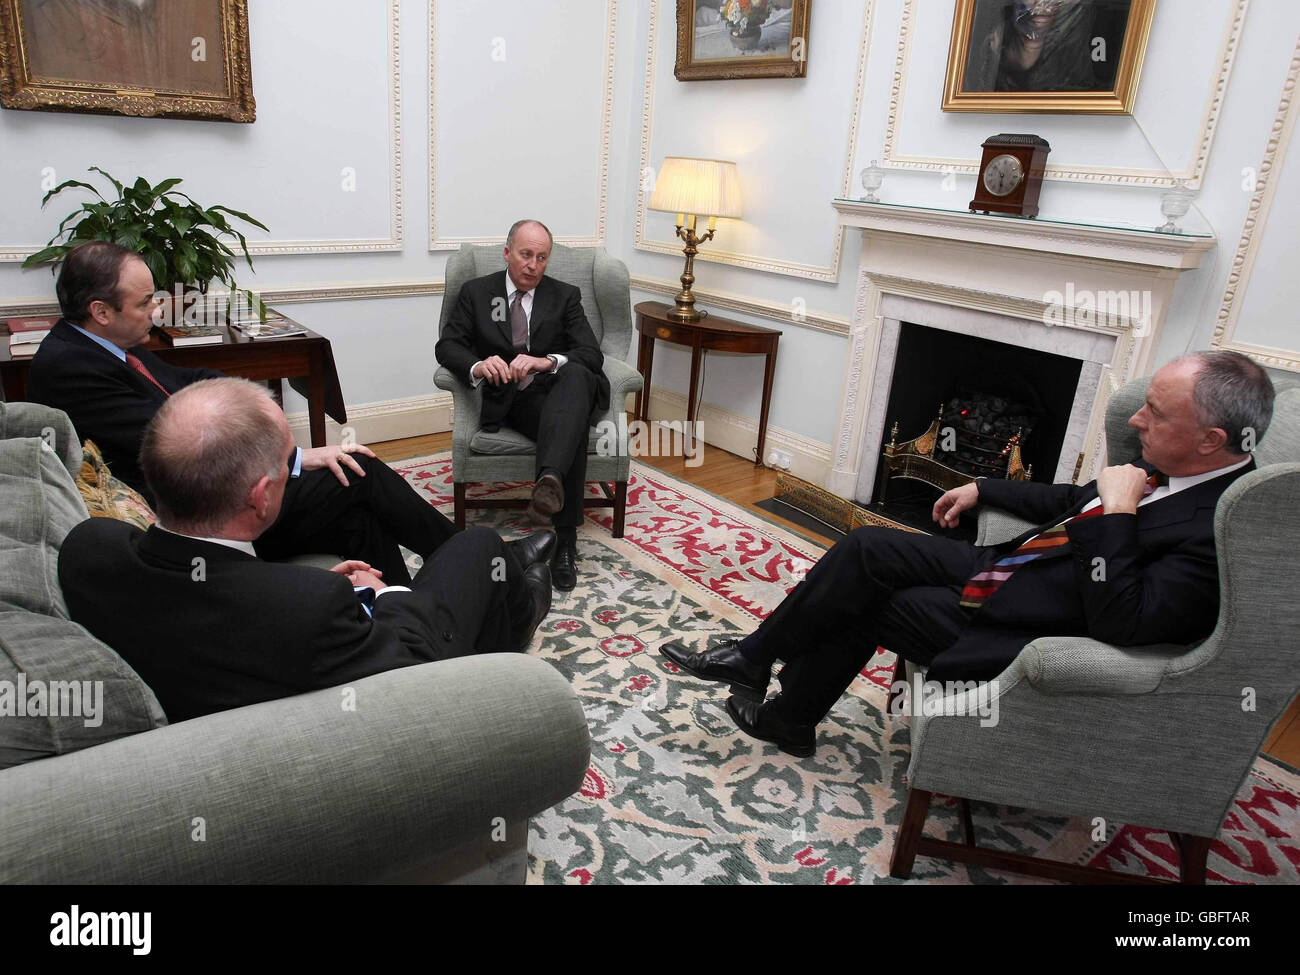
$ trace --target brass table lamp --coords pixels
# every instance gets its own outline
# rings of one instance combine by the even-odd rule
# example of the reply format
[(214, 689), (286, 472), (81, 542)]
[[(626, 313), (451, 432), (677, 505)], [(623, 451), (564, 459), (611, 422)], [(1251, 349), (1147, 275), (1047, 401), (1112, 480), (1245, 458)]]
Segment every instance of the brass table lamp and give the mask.
[[(691, 288), (694, 282), (693, 263), (700, 244), (714, 237), (717, 218), (737, 218), (741, 216), (740, 186), (735, 162), (670, 156), (665, 158), (658, 174), (648, 207), (653, 210), (676, 213), (676, 234), (684, 241), (685, 267), (681, 277), (682, 289), (675, 297), (675, 308), (666, 314), (669, 319), (685, 322), (699, 321), (702, 315), (695, 307)], [(708, 216), (708, 229), (702, 236), (696, 232), (698, 216)]]

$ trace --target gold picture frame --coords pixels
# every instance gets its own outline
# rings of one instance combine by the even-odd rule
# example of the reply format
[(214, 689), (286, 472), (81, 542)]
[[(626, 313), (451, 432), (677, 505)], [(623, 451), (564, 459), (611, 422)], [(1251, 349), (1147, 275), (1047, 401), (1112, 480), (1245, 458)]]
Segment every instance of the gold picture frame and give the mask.
[[(680, 81), (805, 77), (807, 64), (809, 9), (811, 0), (677, 0), (677, 32), (675, 77)], [(752, 7), (768, 10), (761, 24), (745, 23), (743, 30), (731, 29), (726, 19), (729, 14), (745, 18)], [(700, 10), (717, 12), (716, 22), (700, 23), (711, 18)]]
[(241, 0), (0, 0), (0, 106), (11, 109), (249, 122), (257, 117), (251, 79), (247, 3)]
[[(1029, 0), (1029, 11), (1016, 19), (1014, 0), (956, 0), (942, 107), (943, 111), (1007, 113), (1132, 114), (1157, 0)], [(1121, 46), (1117, 58), (1112, 49), (1117, 40)], [(1034, 59), (1026, 68), (1022, 60), (1032, 55)], [(1121, 26), (1117, 15), (1126, 12)]]

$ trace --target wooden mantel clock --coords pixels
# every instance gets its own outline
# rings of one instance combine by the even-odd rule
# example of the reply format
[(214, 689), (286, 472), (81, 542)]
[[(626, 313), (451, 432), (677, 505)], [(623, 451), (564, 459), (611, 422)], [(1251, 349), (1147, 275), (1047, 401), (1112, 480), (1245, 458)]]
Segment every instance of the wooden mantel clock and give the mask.
[(979, 168), (975, 196), (969, 205), (969, 210), (1010, 214), (1032, 218), (1038, 214), (1038, 202), (1050, 143), (1033, 134), (999, 134), (989, 138), (982, 144), (983, 154)]

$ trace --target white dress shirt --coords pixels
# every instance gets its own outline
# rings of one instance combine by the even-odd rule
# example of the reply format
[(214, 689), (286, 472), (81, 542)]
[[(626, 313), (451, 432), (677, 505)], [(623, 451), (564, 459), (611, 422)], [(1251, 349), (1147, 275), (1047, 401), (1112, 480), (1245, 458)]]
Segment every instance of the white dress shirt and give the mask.
[[(1248, 456), (1242, 460), (1228, 466), (1196, 475), (1183, 477), (1169, 477), (1167, 483), (1158, 487), (1139, 501), (1138, 507), (1164, 499), (1198, 484), (1229, 473), (1247, 465), (1253, 459)], [(1081, 514), (1095, 508), (1102, 503), (1099, 496), (1087, 504), (1080, 512)]]
[[(531, 316), (536, 288), (522, 293), (521, 305), (529, 326), (529, 336), (526, 348), (531, 348)], [(513, 305), (515, 297), (519, 290), (507, 270), (507, 310)], [(553, 360), (554, 364), (550, 372), (555, 372), (567, 362), (567, 356), (556, 353), (547, 356)], [(474, 373), (478, 366), (484, 360), (479, 360), (472, 365), (470, 371), (470, 381), (471, 387), (476, 387), (484, 380), (482, 376), (478, 376)]]

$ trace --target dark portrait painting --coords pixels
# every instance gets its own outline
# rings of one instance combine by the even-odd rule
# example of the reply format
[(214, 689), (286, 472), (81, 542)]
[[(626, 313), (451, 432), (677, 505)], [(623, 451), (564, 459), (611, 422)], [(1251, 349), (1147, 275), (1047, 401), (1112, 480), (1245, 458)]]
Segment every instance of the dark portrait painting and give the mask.
[(958, 0), (951, 49), (944, 109), (995, 111), (1000, 104), (1004, 111), (1131, 111), (1155, 0)]
[(0, 72), (0, 96), (5, 107), (252, 121), (246, 0), (0, 0), (0, 49), (4, 70)]

